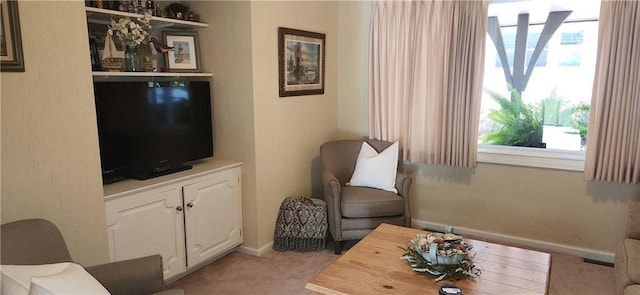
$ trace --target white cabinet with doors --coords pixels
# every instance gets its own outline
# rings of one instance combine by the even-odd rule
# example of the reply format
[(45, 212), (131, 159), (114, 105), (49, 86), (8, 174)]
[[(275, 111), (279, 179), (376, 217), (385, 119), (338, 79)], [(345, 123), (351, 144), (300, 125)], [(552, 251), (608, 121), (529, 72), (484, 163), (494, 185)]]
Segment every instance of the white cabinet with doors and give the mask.
[(211, 160), (206, 163), (194, 165), (194, 169), (143, 181), (130, 180), (105, 186), (105, 203), (109, 248), (111, 261), (119, 261), (160, 253), (163, 259), (164, 279), (169, 280), (194, 268), (201, 266), (242, 243), (241, 173), (240, 163), (230, 164), (223, 160)]

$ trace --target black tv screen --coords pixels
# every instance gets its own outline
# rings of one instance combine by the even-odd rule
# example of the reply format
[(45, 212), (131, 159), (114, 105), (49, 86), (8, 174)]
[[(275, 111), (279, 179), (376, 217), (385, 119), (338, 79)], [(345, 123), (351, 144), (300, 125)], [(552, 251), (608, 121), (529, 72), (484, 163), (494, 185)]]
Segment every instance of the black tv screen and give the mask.
[(213, 156), (213, 143), (210, 86), (208, 81), (142, 81), (106, 82), (94, 81), (94, 87), (103, 181), (108, 183), (125, 178), (146, 179), (191, 168), (183, 163)]

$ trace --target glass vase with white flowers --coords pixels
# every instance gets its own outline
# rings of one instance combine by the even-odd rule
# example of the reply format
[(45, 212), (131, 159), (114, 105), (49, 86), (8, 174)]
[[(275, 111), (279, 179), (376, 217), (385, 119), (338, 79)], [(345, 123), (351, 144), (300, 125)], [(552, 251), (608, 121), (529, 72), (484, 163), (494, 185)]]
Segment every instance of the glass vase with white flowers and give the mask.
[(126, 46), (125, 55), (125, 67), (126, 71), (142, 71), (138, 46), (144, 42), (149, 34), (151, 29), (150, 21), (151, 19), (151, 14), (146, 13), (134, 20), (128, 17), (121, 18), (117, 21), (112, 19), (107, 32), (109, 36), (116, 36)]

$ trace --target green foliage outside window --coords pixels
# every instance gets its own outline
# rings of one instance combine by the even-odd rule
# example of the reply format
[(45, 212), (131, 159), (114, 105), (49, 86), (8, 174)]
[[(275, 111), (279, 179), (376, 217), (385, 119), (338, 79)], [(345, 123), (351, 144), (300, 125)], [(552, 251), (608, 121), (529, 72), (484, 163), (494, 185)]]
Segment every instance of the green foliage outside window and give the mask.
[(583, 102), (574, 107), (573, 112), (572, 120), (571, 124), (573, 128), (577, 129), (580, 135), (581, 141), (581, 147), (584, 149), (586, 146), (587, 132), (589, 116), (590, 109), (590, 105)]
[(571, 122), (574, 108), (570, 106), (567, 106), (568, 102), (564, 99), (557, 96), (555, 88), (549, 96), (544, 99), (543, 102), (545, 111), (544, 114), (544, 120), (543, 118), (544, 125), (559, 126), (571, 126)]
[(512, 94), (512, 99), (507, 98), (493, 91), (488, 90), (489, 95), (500, 105), (500, 109), (491, 110), (487, 117), (498, 125), (499, 129), (486, 134), (481, 141), (486, 144), (511, 146), (538, 147), (544, 148), (546, 144), (542, 142), (545, 103), (526, 104), (523, 102), (520, 94), (514, 87), (508, 86)]

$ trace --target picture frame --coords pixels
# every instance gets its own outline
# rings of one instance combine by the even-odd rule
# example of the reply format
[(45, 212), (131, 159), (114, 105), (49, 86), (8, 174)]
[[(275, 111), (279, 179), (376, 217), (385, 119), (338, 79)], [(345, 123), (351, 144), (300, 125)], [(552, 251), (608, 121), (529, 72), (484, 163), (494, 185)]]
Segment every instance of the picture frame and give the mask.
[(279, 96), (282, 97), (307, 95), (324, 94), (325, 82), (325, 34), (288, 28), (278, 27), (278, 54)]
[(11, 0), (0, 0), (0, 71), (5, 72), (23, 72), (25, 71), (22, 47), (20, 27), (18, 8), (18, 4), (17, 1)]
[(162, 35), (166, 45), (174, 49), (164, 53), (164, 58), (166, 71), (171, 72), (201, 72), (199, 49), (197, 33), (195, 32), (164, 32), (163, 30)]

